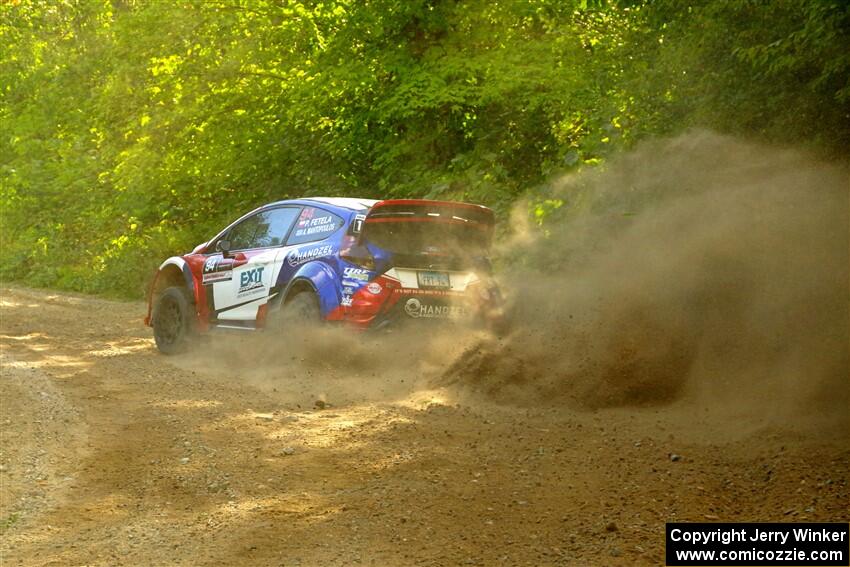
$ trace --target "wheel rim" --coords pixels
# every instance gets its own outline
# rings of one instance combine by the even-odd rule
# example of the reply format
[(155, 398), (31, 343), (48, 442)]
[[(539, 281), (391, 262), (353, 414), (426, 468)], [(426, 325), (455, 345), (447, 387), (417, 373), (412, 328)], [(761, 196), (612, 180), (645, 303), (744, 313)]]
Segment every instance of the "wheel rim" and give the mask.
[(174, 344), (179, 338), (182, 331), (182, 319), (179, 307), (175, 301), (171, 300), (163, 300), (157, 315), (156, 325), (157, 337), (162, 343), (169, 344)]

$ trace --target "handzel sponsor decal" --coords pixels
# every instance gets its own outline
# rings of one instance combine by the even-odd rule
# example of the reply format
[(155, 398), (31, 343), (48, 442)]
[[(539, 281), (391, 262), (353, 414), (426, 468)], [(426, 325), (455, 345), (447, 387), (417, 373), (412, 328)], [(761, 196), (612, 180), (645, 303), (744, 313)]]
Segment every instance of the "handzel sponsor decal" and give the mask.
[(406, 314), (413, 318), (453, 318), (466, 317), (467, 311), (463, 306), (443, 305), (436, 305), (424, 303), (417, 298), (410, 298), (405, 302), (404, 309)]
[(334, 252), (333, 246), (328, 244), (312, 248), (295, 250), (291, 251), (287, 256), (287, 262), (290, 266), (295, 267), (306, 262), (326, 256), (332, 255)]
[(247, 270), (240, 273), (240, 286), (238, 292), (239, 295), (250, 294), (265, 287), (262, 281), (262, 275), (265, 267), (258, 267), (253, 269)]

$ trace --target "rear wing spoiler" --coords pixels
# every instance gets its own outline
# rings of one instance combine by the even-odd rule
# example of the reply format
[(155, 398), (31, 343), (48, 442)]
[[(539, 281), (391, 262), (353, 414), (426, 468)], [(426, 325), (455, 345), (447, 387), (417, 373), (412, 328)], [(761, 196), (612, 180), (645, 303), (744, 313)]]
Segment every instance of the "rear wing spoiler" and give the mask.
[(382, 200), (373, 205), (363, 220), (364, 226), (374, 223), (401, 222), (430, 222), (465, 225), (491, 232), (495, 224), (495, 216), (492, 210), (485, 206), (459, 202), (407, 199)]
[(374, 204), (366, 214), (358, 217), (352, 225), (355, 230), (354, 248), (347, 254), (353, 258), (370, 256), (367, 243), (392, 254), (395, 259), (411, 265), (433, 265), (438, 260), (444, 263), (450, 259), (453, 266), (458, 261), (486, 257), (493, 239), (495, 223), (495, 216), (492, 210), (484, 206), (458, 202), (405, 199), (379, 201)]

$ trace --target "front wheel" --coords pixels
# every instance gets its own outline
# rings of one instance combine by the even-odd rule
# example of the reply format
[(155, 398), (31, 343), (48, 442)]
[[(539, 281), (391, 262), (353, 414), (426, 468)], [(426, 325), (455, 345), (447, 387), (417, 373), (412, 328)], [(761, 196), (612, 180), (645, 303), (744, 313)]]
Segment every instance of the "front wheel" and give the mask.
[(189, 338), (191, 327), (191, 316), (190, 303), (186, 293), (181, 287), (169, 287), (161, 294), (154, 307), (152, 318), (152, 324), (156, 346), (160, 352), (170, 355), (185, 350)]

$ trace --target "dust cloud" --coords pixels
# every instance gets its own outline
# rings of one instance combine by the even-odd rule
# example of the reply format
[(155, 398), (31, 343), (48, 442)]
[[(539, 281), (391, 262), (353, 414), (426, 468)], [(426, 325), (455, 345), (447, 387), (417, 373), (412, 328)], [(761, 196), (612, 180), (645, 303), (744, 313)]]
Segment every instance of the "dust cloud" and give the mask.
[(847, 419), (850, 414), (850, 358), (848, 354), (848, 170), (794, 151), (763, 147), (706, 132), (693, 132), (671, 140), (648, 143), (594, 171), (566, 177), (553, 184), (551, 199), (563, 201), (541, 228), (522, 225), (529, 207), (523, 205), (515, 216), (514, 233), (500, 249), (507, 264), (501, 280), (510, 304), (510, 333), (473, 345), (444, 373), (443, 383), (462, 385), (504, 403), (567, 405), (583, 408), (666, 405), (678, 400), (693, 400), (780, 419), (807, 414)]
[(497, 246), (500, 284), (507, 299), (507, 331), (498, 336), (471, 329), (410, 326), (390, 333), (357, 333), (332, 327), (263, 337), (213, 338), (210, 346), (180, 359), (181, 365), (234, 377), (310, 406), (315, 401), (331, 404), (400, 400), (423, 391), (444, 391), (503, 404), (565, 407), (577, 410), (624, 407), (661, 407), (682, 401), (780, 420), (807, 415), (846, 421), (850, 415), (850, 342), (848, 338), (848, 170), (794, 151), (764, 147), (705, 132), (694, 132), (674, 139), (646, 144), (598, 169), (563, 178), (553, 184), (551, 199), (564, 201), (540, 227), (527, 224), (528, 205), (518, 205), (511, 223), (514, 232)]
[(339, 326), (300, 326), (296, 329), (279, 328), (271, 332), (235, 336), (222, 334), (199, 338), (206, 341), (206, 348), (195, 348), (171, 361), (188, 370), (221, 375), (259, 388), (299, 408), (329, 407), (366, 402), (392, 402), (419, 398), (433, 389), (433, 377), (438, 376), (471, 345), (484, 341), (487, 333), (461, 325), (445, 328), (432, 325), (421, 327), (411, 325), (384, 332), (361, 332)]

